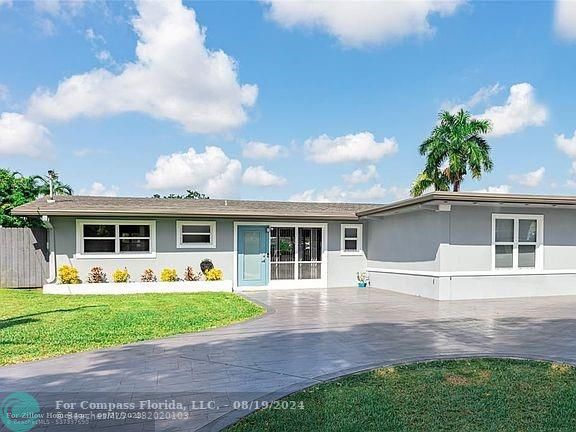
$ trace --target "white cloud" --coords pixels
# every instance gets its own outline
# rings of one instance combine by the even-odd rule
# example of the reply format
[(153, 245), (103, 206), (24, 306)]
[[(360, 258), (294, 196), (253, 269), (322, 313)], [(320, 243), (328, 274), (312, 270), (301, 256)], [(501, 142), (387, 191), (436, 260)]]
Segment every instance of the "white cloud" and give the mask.
[(13, 3), (12, 0), (0, 0), (0, 7), (4, 6), (11, 7)]
[(30, 120), (21, 114), (17, 113), (3, 112), (0, 116), (0, 154), (5, 155), (22, 155), (34, 157), (47, 157), (47, 153), (51, 148), (50, 134), (47, 128)]
[(419, 35), (428, 36), (434, 34), (435, 29), (430, 25), (429, 18), (434, 15), (445, 16), (453, 14), (464, 1), (460, 0), (437, 1), (433, 0), (373, 1), (346, 1), (338, 0), (334, 1), (318, 0), (297, 1), (289, 0), (262, 0), (267, 6), (267, 16), (285, 28), (304, 27), (318, 29), (337, 38), (341, 44), (351, 47), (358, 47), (400, 39), (412, 35)]
[(84, 147), (86, 148), (81, 148), (73, 150), (74, 157), (75, 156), (80, 158), (84, 157), (100, 155), (106, 154), (109, 152), (103, 149), (91, 148)]
[(79, 195), (90, 196), (101, 196), (114, 197), (118, 195), (119, 188), (116, 186), (107, 187), (103, 184), (99, 182), (95, 182), (88, 188), (84, 188), (80, 190)]
[(469, 107), (474, 107), (478, 105), (489, 100), (494, 96), (500, 93), (504, 90), (504, 87), (498, 83), (496, 84), (480, 88), (468, 101), (466, 105)]
[(251, 141), (243, 145), (242, 156), (246, 158), (253, 159), (267, 159), (269, 160), (278, 158), (287, 154), (286, 148), (280, 145), (273, 145), (262, 142), (255, 141)]
[(34, 7), (37, 12), (55, 17), (61, 17), (68, 18), (79, 14), (88, 2), (87, 0), (34, 0)]
[(510, 186), (508, 185), (501, 185), (499, 186), (490, 186), (487, 188), (476, 190), (472, 192), (483, 193), (505, 194), (510, 193)]
[(534, 87), (528, 83), (520, 83), (511, 86), (509, 97), (504, 105), (490, 107), (482, 114), (476, 117), (491, 120), (493, 128), (491, 132), (492, 136), (501, 136), (511, 134), (520, 131), (529, 126), (541, 126), (548, 120), (548, 111), (546, 107), (536, 101)]
[(494, 96), (500, 93), (504, 90), (504, 87), (498, 83), (492, 85), (486, 86), (481, 88), (473, 94), (469, 100), (464, 103), (457, 103), (450, 101), (446, 102), (442, 104), (442, 109), (454, 113), (460, 110), (460, 109), (469, 110), (473, 108), (490, 100)]
[(112, 63), (114, 60), (110, 52), (106, 50), (101, 50), (96, 53), (96, 58), (100, 61), (104, 63)]
[(264, 187), (275, 186), (281, 186), (286, 184), (287, 182), (286, 178), (277, 175), (267, 170), (262, 166), (249, 166), (245, 171), (242, 177), (243, 183), (253, 186), (260, 186)]
[(555, 9), (555, 28), (556, 32), (561, 38), (569, 40), (576, 40), (576, 1), (572, 0), (556, 0)]
[(85, 31), (85, 37), (88, 41), (93, 42), (97, 42), (104, 43), (106, 42), (103, 36), (95, 32), (96, 31), (92, 28), (87, 28)]
[(215, 198), (237, 197), (240, 182), (242, 169), (240, 161), (229, 158), (220, 147), (206, 146), (204, 153), (197, 153), (194, 148), (190, 148), (184, 153), (174, 153), (170, 155), (161, 155), (158, 159), (154, 169), (146, 174), (146, 187), (150, 189), (193, 189)]
[(537, 170), (523, 174), (514, 174), (509, 176), (510, 180), (523, 186), (532, 187), (536, 187), (540, 184), (544, 177), (545, 171), (546, 171), (544, 167), (537, 168)]
[(555, 141), (558, 148), (572, 158), (576, 158), (576, 129), (572, 137), (567, 137), (563, 134), (559, 134), (555, 135)]
[(398, 148), (395, 138), (386, 138), (381, 142), (376, 141), (373, 134), (369, 132), (356, 133), (334, 138), (330, 138), (328, 135), (324, 134), (316, 138), (306, 140), (305, 147), (309, 159), (317, 163), (326, 164), (332, 163), (374, 161), (378, 160), (384, 156), (395, 153)]
[(247, 119), (246, 108), (254, 105), (257, 95), (257, 87), (253, 85), (242, 85), (237, 82), (236, 62), (222, 51), (209, 51), (205, 45), (205, 31), (197, 22), (194, 10), (184, 7), (180, 0), (168, 0), (162, 1), (144, 0), (137, 2), (138, 15), (133, 21), (133, 27), (138, 36), (135, 61), (123, 65), (120, 73), (116, 74), (104, 68), (98, 68), (86, 73), (72, 76), (61, 82), (55, 92), (37, 90), (30, 100), (29, 113), (38, 118), (65, 121), (81, 116), (94, 117), (129, 112), (144, 113), (156, 118), (173, 120), (191, 132), (206, 133), (223, 131), (243, 124)]
[(301, 193), (293, 194), (289, 199), (290, 201), (301, 202), (378, 202), (390, 195), (396, 200), (402, 188), (393, 187), (389, 189), (384, 188), (381, 184), (377, 184), (365, 189), (345, 189), (339, 186), (334, 186), (323, 190), (309, 189)]
[(395, 200), (403, 200), (409, 198), (410, 198), (410, 188), (393, 186), (389, 188), (388, 189), (388, 194), (392, 196)]
[(344, 181), (349, 184), (356, 184), (365, 183), (369, 181), (378, 177), (377, 169), (375, 165), (367, 165), (365, 172), (361, 169), (355, 169), (352, 173), (348, 174), (344, 174), (342, 177)]

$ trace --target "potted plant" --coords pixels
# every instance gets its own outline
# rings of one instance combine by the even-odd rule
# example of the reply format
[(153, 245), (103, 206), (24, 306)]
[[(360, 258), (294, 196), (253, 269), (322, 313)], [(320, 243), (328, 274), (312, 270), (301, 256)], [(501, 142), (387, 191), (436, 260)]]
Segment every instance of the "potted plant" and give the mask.
[(204, 274), (208, 273), (206, 272), (214, 268), (214, 266), (211, 260), (207, 258), (206, 257), (200, 264), (200, 268), (203, 274)]
[(361, 288), (365, 288), (368, 284), (369, 286), (369, 277), (367, 273), (365, 272), (358, 272), (357, 275), (358, 287)]

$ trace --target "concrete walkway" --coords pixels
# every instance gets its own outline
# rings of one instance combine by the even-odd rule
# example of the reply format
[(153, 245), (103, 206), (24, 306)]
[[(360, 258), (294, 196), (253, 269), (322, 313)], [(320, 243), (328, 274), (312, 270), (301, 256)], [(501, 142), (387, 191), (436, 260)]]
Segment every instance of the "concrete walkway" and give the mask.
[(155, 410), (158, 417), (175, 417), (144, 421), (139, 418), (92, 421), (86, 426), (38, 426), (36, 430), (91, 430), (98, 429), (132, 431), (153, 430), (217, 430), (258, 407), (253, 400), (268, 400), (337, 376), (385, 364), (447, 356), (478, 355), (482, 354), (551, 359), (576, 363), (576, 297), (556, 297), (527, 299), (439, 302), (379, 290), (350, 288), (343, 289), (249, 293), (248, 297), (269, 306), (270, 313), (263, 318), (226, 328), (36, 362), (0, 368), (0, 397), (10, 392), (25, 391), (34, 395), (47, 410), (54, 408), (55, 401), (132, 402), (137, 406), (127, 414), (140, 411), (140, 401), (180, 401), (185, 407)]

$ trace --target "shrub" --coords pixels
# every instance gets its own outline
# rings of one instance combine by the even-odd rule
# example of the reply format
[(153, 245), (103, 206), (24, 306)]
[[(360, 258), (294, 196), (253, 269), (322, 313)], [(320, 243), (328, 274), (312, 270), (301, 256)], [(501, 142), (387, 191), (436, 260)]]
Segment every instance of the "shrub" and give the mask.
[(206, 272), (214, 268), (214, 266), (211, 260), (206, 258), (200, 263), (200, 268), (203, 274), (204, 274), (208, 273)]
[(223, 273), (221, 269), (216, 268), (212, 268), (205, 273), (206, 280), (209, 281), (218, 281), (223, 279)]
[(160, 278), (161, 282), (175, 282), (179, 280), (176, 270), (172, 268), (164, 268), (161, 273)]
[(157, 280), (157, 278), (152, 269), (149, 268), (149, 269), (144, 270), (143, 274), (141, 275), (140, 280), (142, 282), (156, 282)]
[(97, 266), (92, 268), (88, 274), (87, 282), (90, 283), (103, 283), (107, 282), (107, 276), (105, 272), (103, 271), (102, 267)]
[(117, 283), (125, 283), (129, 281), (130, 277), (127, 268), (123, 268), (125, 269), (118, 269), (114, 271), (113, 276), (113, 281)]
[(202, 274), (203, 273), (195, 273), (192, 267), (188, 266), (185, 270), (184, 275), (184, 280), (187, 281), (197, 281), (201, 280)]
[(81, 282), (78, 271), (75, 267), (68, 265), (62, 265), (58, 270), (58, 279), (61, 284), (80, 284)]

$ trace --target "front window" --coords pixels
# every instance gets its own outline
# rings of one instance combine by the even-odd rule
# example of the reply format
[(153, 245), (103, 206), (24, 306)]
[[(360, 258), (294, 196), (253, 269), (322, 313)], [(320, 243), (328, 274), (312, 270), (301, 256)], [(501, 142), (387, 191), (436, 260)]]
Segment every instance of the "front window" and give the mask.
[(493, 215), (493, 260), (495, 269), (534, 269), (540, 267), (540, 257), (542, 233), (543, 217), (538, 215)]
[(361, 253), (362, 249), (362, 224), (343, 224), (341, 227), (341, 252), (344, 254), (356, 254)]
[(177, 243), (177, 247), (182, 248), (216, 248), (216, 224), (214, 221), (208, 222), (177, 221), (177, 235), (178, 239)]
[(80, 253), (85, 255), (112, 254), (149, 254), (153, 252), (153, 238), (154, 222), (141, 222), (123, 221), (119, 222), (79, 221), (79, 231), (80, 235), (78, 240)]

